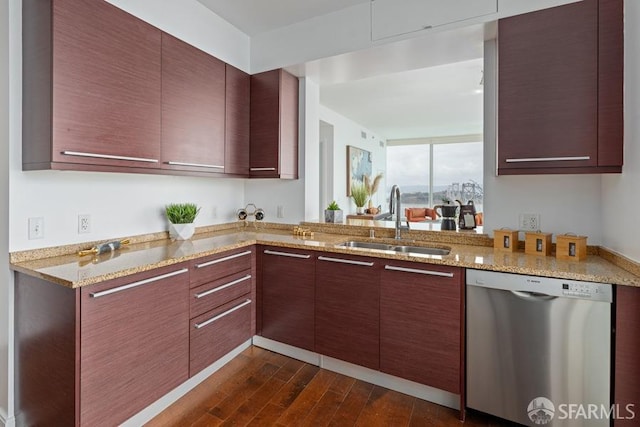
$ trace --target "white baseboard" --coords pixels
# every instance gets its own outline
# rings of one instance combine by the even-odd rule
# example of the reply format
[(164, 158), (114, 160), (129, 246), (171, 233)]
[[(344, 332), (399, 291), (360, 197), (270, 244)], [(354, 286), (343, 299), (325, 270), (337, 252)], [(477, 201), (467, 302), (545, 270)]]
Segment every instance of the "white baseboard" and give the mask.
[(7, 417), (5, 413), (0, 413), (0, 427), (15, 427), (15, 417)]
[(396, 391), (428, 401), (457, 410), (460, 410), (460, 396), (452, 393), (390, 375), (385, 373), (360, 366), (285, 344), (259, 336), (253, 336), (254, 345), (321, 367), (325, 369)]
[(253, 336), (253, 344), (259, 347), (305, 362), (316, 366), (320, 366), (320, 355), (316, 353), (286, 344), (266, 338), (259, 336)]
[[(250, 339), (236, 348), (220, 359), (173, 390), (156, 401), (140, 412), (121, 424), (121, 427), (138, 427), (146, 423), (194, 388), (246, 349), (251, 346), (252, 340)], [(6, 427), (15, 427), (12, 425), (6, 425)]]

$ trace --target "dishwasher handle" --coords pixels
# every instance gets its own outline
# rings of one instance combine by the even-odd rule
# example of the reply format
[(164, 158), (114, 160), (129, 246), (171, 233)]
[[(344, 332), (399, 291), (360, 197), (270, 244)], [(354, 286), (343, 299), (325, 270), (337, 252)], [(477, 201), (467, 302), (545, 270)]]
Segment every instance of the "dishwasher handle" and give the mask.
[(528, 300), (546, 301), (550, 301), (555, 299), (559, 297), (542, 293), (526, 291), (511, 290), (510, 292), (520, 298)]

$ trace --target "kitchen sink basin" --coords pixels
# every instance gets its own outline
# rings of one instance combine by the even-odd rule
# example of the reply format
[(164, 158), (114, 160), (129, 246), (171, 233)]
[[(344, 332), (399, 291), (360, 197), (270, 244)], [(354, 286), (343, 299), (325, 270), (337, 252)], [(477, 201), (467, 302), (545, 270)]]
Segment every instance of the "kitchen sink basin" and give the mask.
[(357, 249), (373, 249), (391, 251), (409, 254), (438, 255), (442, 256), (450, 254), (450, 249), (443, 248), (402, 245), (387, 244), (383, 243), (355, 241), (348, 241), (338, 245), (340, 246)]

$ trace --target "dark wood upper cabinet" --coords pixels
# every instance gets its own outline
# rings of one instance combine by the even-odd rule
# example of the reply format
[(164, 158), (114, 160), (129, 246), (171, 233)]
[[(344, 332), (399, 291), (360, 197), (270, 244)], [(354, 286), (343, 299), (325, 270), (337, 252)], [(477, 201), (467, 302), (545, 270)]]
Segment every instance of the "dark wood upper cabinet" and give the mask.
[(400, 262), (386, 262), (381, 274), (380, 289), (380, 371), (456, 394), (462, 394), (462, 386), (464, 381), (463, 366), (463, 302), (464, 270), (460, 268)]
[(316, 352), (325, 355), (372, 369), (379, 370), (380, 284), (379, 259), (338, 254), (328, 254), (317, 257), (316, 268), (315, 340)]
[(250, 75), (226, 63), (226, 109), (225, 132), (225, 174), (240, 177), (249, 177), (250, 135)]
[(104, 1), (68, 0), (44, 0), (23, 2), (23, 166), (25, 170), (38, 169), (115, 170), (119, 168), (157, 168), (160, 157), (160, 86), (161, 82), (160, 53), (161, 31)]
[(622, 164), (622, 99), (623, 29), (621, 0), (584, 0), (579, 2), (507, 18), (499, 20), (498, 30), (498, 174), (577, 173), (597, 173), (620, 172)]
[[(619, 405), (622, 417), (631, 415), (627, 412), (627, 405), (633, 405), (637, 408), (637, 402), (640, 402), (640, 365), (638, 361), (640, 357), (640, 335), (637, 329), (640, 319), (640, 289), (622, 286), (618, 286), (616, 291), (615, 346), (614, 403)], [(637, 425), (637, 419), (617, 419), (613, 422), (616, 427)]]
[(294, 179), (298, 179), (298, 79), (294, 76), (281, 69), (251, 75), (250, 149), (250, 177)]
[(162, 33), (162, 140), (161, 167), (165, 169), (220, 173), (225, 173), (225, 63), (214, 57), (170, 35)]
[(307, 350), (314, 351), (315, 318), (314, 314), (315, 298), (315, 261), (312, 252), (288, 248), (267, 247), (260, 249), (259, 255), (262, 259), (262, 267), (260, 285), (261, 302), (260, 309), (262, 330), (260, 334), (265, 337)]

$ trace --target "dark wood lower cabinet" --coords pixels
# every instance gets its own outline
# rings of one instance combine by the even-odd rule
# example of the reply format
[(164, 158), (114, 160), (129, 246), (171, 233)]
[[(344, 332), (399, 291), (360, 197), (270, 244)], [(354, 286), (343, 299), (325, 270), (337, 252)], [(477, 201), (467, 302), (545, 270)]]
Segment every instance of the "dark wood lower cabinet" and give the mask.
[(184, 263), (76, 289), (71, 289), (17, 273), (16, 308), (17, 412), (19, 416), (18, 425), (111, 426), (123, 422), (186, 380), (189, 366), (188, 351), (189, 342), (188, 327), (188, 269)]
[[(188, 320), (188, 304), (187, 293), (189, 276), (187, 266), (183, 264), (153, 271), (149, 274), (119, 279), (92, 286), (80, 288), (80, 315), (81, 319), (80, 338), (80, 420), (82, 425), (91, 426), (106, 425), (119, 423), (132, 416), (183, 382), (188, 379), (188, 334), (186, 328)], [(135, 287), (126, 287), (144, 280), (154, 280)]]
[(614, 403), (618, 404), (620, 413), (624, 417), (632, 416), (627, 410), (627, 405), (633, 405), (632, 409), (635, 414), (634, 419), (617, 419), (614, 424), (616, 427), (631, 426), (637, 426), (640, 415), (640, 334), (637, 329), (640, 324), (640, 289), (631, 287), (617, 286), (616, 303), (615, 363), (614, 386)]
[(464, 269), (402, 262), (385, 262), (381, 275), (380, 290), (380, 370), (387, 373), (456, 394), (461, 394), (464, 377), (463, 372), (463, 303)]
[(268, 338), (307, 350), (314, 351), (315, 318), (314, 314), (315, 298), (315, 263), (313, 252), (286, 248), (265, 247), (259, 251), (262, 262), (261, 291), (261, 319), (262, 328), (261, 335)]
[(379, 283), (380, 275), (379, 268), (380, 260), (375, 258), (357, 257), (341, 254), (328, 254), (317, 257), (316, 270), (316, 321), (315, 326), (316, 352), (325, 355), (372, 369), (379, 370), (379, 312), (380, 294)]

